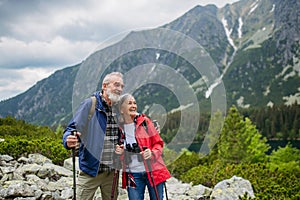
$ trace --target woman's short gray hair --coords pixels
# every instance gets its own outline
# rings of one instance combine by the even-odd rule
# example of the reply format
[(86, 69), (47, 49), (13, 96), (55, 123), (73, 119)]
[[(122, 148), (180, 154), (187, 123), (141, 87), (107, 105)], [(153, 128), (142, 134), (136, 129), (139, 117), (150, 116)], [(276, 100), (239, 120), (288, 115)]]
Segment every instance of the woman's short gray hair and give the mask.
[(124, 93), (126, 94), (121, 95), (119, 101), (118, 102), (118, 106), (119, 112), (121, 109), (121, 107), (124, 102), (125, 101), (131, 97), (134, 97), (130, 94), (128, 93)]
[(118, 110), (120, 114), (119, 115), (118, 119), (119, 123), (122, 123), (120, 124), (124, 123), (124, 120), (122, 114), (120, 113), (122, 104), (128, 99), (131, 97), (132, 97), (134, 96), (128, 93), (124, 93), (126, 94), (121, 95), (119, 100), (118, 103)]

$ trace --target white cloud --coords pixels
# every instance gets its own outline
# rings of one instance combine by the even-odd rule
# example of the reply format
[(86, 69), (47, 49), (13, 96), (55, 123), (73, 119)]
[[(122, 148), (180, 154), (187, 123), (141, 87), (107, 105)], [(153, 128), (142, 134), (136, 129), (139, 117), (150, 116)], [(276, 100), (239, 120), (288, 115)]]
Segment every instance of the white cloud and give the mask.
[(2, 69), (1, 72), (3, 72), (0, 76), (0, 99), (2, 100), (10, 98), (14, 96), (17, 94), (25, 91), (35, 84), (36, 84), (36, 82), (46, 77), (47, 77), (53, 73), (53, 69), (49, 68), (33, 68), (25, 67), (27, 68), (17, 69)]
[(0, 49), (0, 54), (4, 59), (0, 59), (0, 65), (3, 68), (21, 68), (29, 66), (34, 67), (51, 67), (56, 66), (57, 68), (62, 67), (69, 64), (76, 64), (81, 62), (84, 58), (90, 54), (92, 50), (96, 48), (98, 44), (96, 42), (86, 41), (78, 41), (72, 42), (65, 39), (59, 36), (50, 41), (39, 41), (35, 40), (27, 43), (23, 41), (17, 40), (13, 38), (1, 38)]
[[(112, 0), (80, 0), (76, 1), (70, 0), (54, 0), (50, 1), (38, 0), (26, 1), (11, 0), (7, 1), (0, 1), (0, 73), (2, 77), (0, 82), (0, 100), (16, 95), (24, 91), (41, 79), (47, 77), (50, 73), (58, 69), (80, 63), (98, 47), (101, 42), (119, 33), (137, 29), (158, 27), (174, 20), (182, 15), (197, 5), (215, 4), (219, 7), (223, 7), (227, 3), (235, 2), (238, 0), (229, 0), (225, 1), (217, 0), (213, 1), (201, 0), (132, 0), (128, 1)], [(19, 75), (17, 80), (13, 78), (12, 74)], [(23, 73), (28, 75), (21, 76)]]

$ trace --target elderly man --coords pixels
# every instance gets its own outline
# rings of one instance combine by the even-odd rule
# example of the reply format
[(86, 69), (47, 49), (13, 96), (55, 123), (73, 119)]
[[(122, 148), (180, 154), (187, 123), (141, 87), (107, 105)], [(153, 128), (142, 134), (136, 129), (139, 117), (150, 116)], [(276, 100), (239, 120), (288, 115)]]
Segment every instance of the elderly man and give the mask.
[[(111, 199), (111, 195), (112, 191), (115, 191), (114, 199), (117, 199), (117, 190), (112, 190), (114, 175), (113, 170), (113, 161), (115, 146), (118, 141), (118, 132), (119, 130), (114, 111), (113, 106), (119, 99), (124, 87), (123, 76), (120, 72), (112, 72), (104, 77), (102, 84), (102, 90), (94, 93), (93, 97), (85, 99), (80, 105), (75, 115), (68, 125), (63, 136), (63, 144), (66, 149), (70, 149), (75, 148), (78, 142), (80, 142), (79, 155), (79, 165), (80, 171), (76, 187), (76, 197), (80, 200), (92, 200), (97, 188), (100, 187), (101, 191), (102, 199), (107, 200)], [(73, 134), (75, 130), (77, 134)]]

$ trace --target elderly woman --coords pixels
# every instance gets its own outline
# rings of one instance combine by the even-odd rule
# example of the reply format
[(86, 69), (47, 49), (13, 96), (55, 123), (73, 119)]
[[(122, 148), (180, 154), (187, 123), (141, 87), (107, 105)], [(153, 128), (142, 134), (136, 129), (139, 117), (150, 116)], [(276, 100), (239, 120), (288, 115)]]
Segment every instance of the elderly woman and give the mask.
[(121, 96), (119, 103), (119, 107), (122, 136), (124, 145), (116, 147), (116, 153), (122, 154), (123, 160), (123, 178), (122, 184), (123, 188), (127, 188), (129, 200), (143, 200), (146, 186), (147, 186), (149, 194), (151, 200), (163, 200), (163, 192), (165, 181), (170, 178), (170, 174), (165, 165), (162, 158), (163, 144), (164, 144), (158, 132), (155, 128), (152, 121), (144, 114), (137, 114), (137, 106), (135, 98), (129, 94), (125, 94)]

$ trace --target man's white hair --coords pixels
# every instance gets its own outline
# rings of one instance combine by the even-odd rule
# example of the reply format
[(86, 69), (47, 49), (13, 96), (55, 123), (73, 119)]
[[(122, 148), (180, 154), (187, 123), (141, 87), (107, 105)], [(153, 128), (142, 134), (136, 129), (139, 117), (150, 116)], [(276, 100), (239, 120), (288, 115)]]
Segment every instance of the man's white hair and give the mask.
[(108, 74), (104, 77), (102, 84), (107, 84), (112, 80), (110, 79), (114, 76), (118, 76), (123, 79), (123, 74), (120, 72), (112, 72)]

